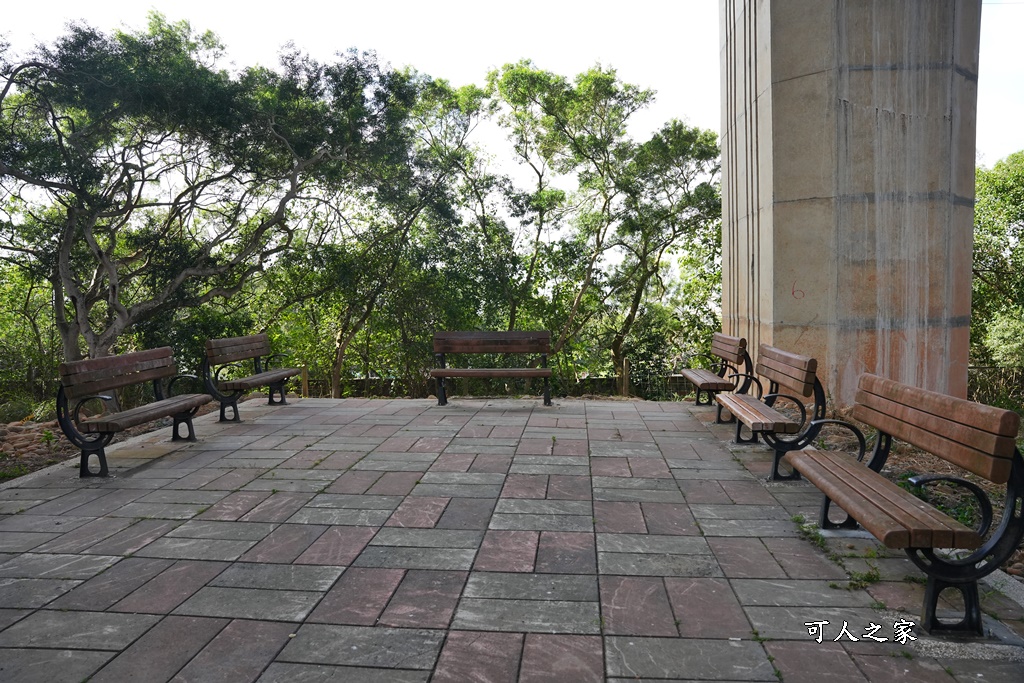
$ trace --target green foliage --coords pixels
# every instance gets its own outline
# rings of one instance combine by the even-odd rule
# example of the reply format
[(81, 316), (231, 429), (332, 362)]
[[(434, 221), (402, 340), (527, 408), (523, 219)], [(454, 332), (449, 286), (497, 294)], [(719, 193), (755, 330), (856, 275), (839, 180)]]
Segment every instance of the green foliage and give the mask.
[(1011, 155), (995, 164), (990, 170), (979, 166), (976, 172), (976, 188), (971, 342), (973, 363), (983, 365), (993, 362), (1007, 366), (1024, 367), (1024, 347), (1021, 342), (1021, 318), (1024, 311), (1024, 176), (1024, 150)]
[[(315, 379), (330, 378), (332, 395), (343, 395), (345, 379), (366, 378), (365, 389), (425, 396), (435, 329), (547, 329), (553, 332), (555, 385), (568, 392), (582, 377), (620, 373), (624, 358), (631, 360), (633, 383), (648, 398), (671, 398), (662, 379), (678, 356), (719, 330), (720, 230), (719, 150), (716, 135), (672, 120), (645, 141), (629, 135), (630, 118), (653, 100), (654, 92), (621, 81), (614, 69), (598, 66), (568, 78), (523, 61), (491, 72), (484, 86), (457, 87), (410, 69), (395, 71), (354, 50), (322, 63), (289, 46), (277, 68), (244, 68), (234, 76), (218, 66), (224, 49), (215, 36), (153, 14), (146, 28), (105, 33), (82, 24), (25, 58), (0, 54), (0, 123), (7, 132), (0, 140), (0, 389), (8, 401), (0, 412), (22, 419), (53, 399), (59, 361), (171, 345), (182, 371), (198, 371), (207, 339), (264, 331)], [(510, 155), (532, 174), (522, 186), (488, 169), (493, 158), (470, 143), (470, 132), (488, 115), (507, 133)], [(499, 355), (479, 362), (511, 363)]]
[(676, 344), (680, 328), (679, 322), (670, 309), (657, 303), (653, 303), (641, 311), (623, 348), (624, 357), (631, 359), (630, 370), (631, 384), (638, 395), (649, 400), (666, 400), (672, 397), (667, 385), (667, 376), (671, 370), (671, 361), (678, 351)]

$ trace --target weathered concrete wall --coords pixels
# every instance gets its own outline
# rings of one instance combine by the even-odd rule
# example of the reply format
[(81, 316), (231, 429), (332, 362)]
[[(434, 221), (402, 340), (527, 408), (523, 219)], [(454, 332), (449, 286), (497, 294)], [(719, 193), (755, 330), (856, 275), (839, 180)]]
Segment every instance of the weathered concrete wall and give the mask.
[(974, 182), (975, 113), (981, 4), (976, 0), (722, 0), (723, 326), (730, 333), (747, 336), (754, 348), (761, 341), (818, 357), (821, 378), (834, 403), (852, 402), (857, 376), (865, 370), (959, 396), (966, 394)]

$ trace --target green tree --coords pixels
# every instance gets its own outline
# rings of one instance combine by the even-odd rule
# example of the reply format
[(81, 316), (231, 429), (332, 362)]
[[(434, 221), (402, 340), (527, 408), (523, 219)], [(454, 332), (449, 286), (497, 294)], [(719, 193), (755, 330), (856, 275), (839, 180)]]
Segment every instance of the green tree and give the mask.
[(625, 343), (645, 302), (662, 299), (668, 290), (665, 280), (668, 256), (693, 244), (699, 252), (700, 238), (720, 223), (721, 201), (717, 183), (719, 152), (716, 135), (712, 132), (690, 127), (678, 121), (671, 121), (655, 134), (650, 141), (638, 147), (618, 180), (626, 195), (624, 215), (616, 230), (614, 244), (624, 253), (609, 281), (622, 316), (616, 316), (610, 347), (616, 374), (622, 375)]
[(1010, 155), (989, 169), (979, 167), (976, 171), (976, 184), (971, 339), (972, 361), (977, 364), (996, 363), (1006, 366), (1024, 366), (1024, 282), (1024, 162), (1024, 150)]
[(416, 95), (403, 75), (379, 69), (372, 55), (347, 54), (331, 64), (319, 64), (290, 49), (282, 57), (282, 72), (249, 68), (236, 79), (214, 67), (221, 48), (212, 34), (195, 34), (187, 23), (169, 24), (154, 14), (146, 31), (108, 35), (77, 25), (50, 47), (40, 47), (32, 58), (4, 67), (0, 96), (0, 121), (6, 133), (0, 140), (0, 247), (9, 261), (44, 276), (51, 286), (65, 358), (107, 355), (129, 328), (169, 312), (233, 296), (291, 246), (303, 227), (302, 217), (316, 202), (316, 184), (360, 183), (364, 173), (405, 157), (404, 121)]

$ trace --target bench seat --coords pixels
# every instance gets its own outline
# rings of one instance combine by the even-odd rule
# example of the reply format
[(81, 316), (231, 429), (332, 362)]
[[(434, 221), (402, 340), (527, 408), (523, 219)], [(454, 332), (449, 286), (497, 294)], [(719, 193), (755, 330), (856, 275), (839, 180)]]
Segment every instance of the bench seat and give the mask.
[(942, 548), (975, 549), (981, 546), (982, 540), (976, 531), (967, 527), (845, 454), (809, 448), (788, 453), (785, 457), (789, 464), (888, 548), (896, 549), (915, 548)]
[[(284, 357), (280, 354), (272, 354), (269, 337), (265, 332), (254, 335), (206, 340), (206, 353), (202, 367), (202, 374), (208, 391), (220, 404), (220, 422), (241, 422), (237, 403), (246, 392), (262, 387), (268, 387), (268, 405), (287, 405), (285, 385), (287, 380), (302, 373), (302, 369), (295, 367), (270, 368), (271, 361)], [(252, 374), (242, 377), (220, 377), (221, 373), (231, 366), (239, 366), (239, 362), (251, 362)], [(228, 408), (232, 410), (232, 418), (227, 417)]]
[(218, 384), (219, 388), (223, 391), (248, 391), (260, 387), (278, 383), (297, 375), (301, 374), (301, 369), (297, 368), (283, 368), (275, 370), (266, 371), (243, 378), (221, 380)]
[(132, 427), (192, 410), (212, 401), (212, 396), (205, 394), (187, 394), (173, 397), (124, 411), (80, 422), (79, 427), (83, 433), (93, 433), (120, 432)]
[[(745, 338), (727, 335), (717, 331), (713, 334), (709, 357), (713, 365), (710, 369), (700, 368), (685, 368), (679, 373), (695, 388), (695, 406), (709, 406), (714, 404), (714, 396), (721, 392), (735, 392), (741, 394), (748, 392), (751, 382), (749, 377), (753, 372), (752, 362), (746, 348), (747, 342)], [(722, 409), (720, 405), (716, 408), (716, 423), (722, 424)], [(737, 377), (743, 378), (740, 382), (735, 381)]]
[[(824, 389), (816, 375), (817, 359), (790, 352), (762, 343), (759, 348), (755, 374), (768, 381), (768, 391), (764, 392), (762, 383), (753, 374), (748, 377), (758, 387), (756, 396), (745, 392), (716, 394), (715, 399), (721, 409), (729, 412), (736, 424), (735, 444), (757, 443), (760, 438), (774, 450), (773, 460), (769, 480), (778, 481), (799, 478), (800, 474), (795, 469), (785, 474), (780, 468), (783, 454), (810, 445), (820, 430), (820, 420), (825, 418), (826, 402)], [(799, 420), (779, 411), (775, 406), (780, 399), (801, 411)], [(805, 398), (812, 398), (813, 403), (809, 410), (804, 402)], [(751, 433), (747, 438), (742, 432), (744, 425)]]
[[(199, 407), (213, 400), (211, 394), (190, 394), (174, 395), (173, 388), (177, 381), (186, 378), (197, 379), (189, 375), (179, 375), (171, 347), (161, 347), (156, 349), (61, 363), (58, 369), (60, 380), (56, 403), (58, 423), (68, 440), (81, 450), (80, 477), (106, 477), (109, 471), (104, 451), (115, 435), (129, 428), (168, 417), (172, 418), (172, 441), (196, 441), (193, 418)], [(122, 388), (152, 383), (152, 401), (144, 405), (112, 413), (103, 413), (90, 418), (85, 415), (84, 406), (101, 402), (104, 406), (119, 407), (116, 391)], [(97, 472), (90, 471), (90, 460), (95, 455), (100, 467)], [(188, 433), (183, 437), (179, 431), (184, 425)]]
[[(547, 357), (550, 351), (550, 331), (438, 331), (434, 333), (433, 344), (437, 365), (428, 375), (435, 380), (439, 407), (447, 404), (447, 394), (444, 379), (457, 377), (489, 379), (496, 378), (542, 378), (544, 382), (544, 405), (551, 406), (550, 383), (553, 373), (547, 365)], [(447, 358), (450, 354), (498, 354), (506, 356), (513, 354), (539, 354), (539, 366), (514, 368), (498, 367), (470, 368), (448, 367)]]
[(795, 434), (799, 432), (802, 425), (764, 403), (755, 396), (747, 394), (717, 394), (716, 401), (720, 404), (753, 432), (763, 432), (789, 434)]
[(710, 392), (731, 391), (734, 387), (734, 383), (730, 380), (724, 379), (714, 372), (704, 369), (692, 369), (688, 368), (682, 370), (680, 374), (698, 390), (704, 392)]
[[(870, 374), (862, 374), (849, 416), (858, 423), (835, 419), (819, 421), (849, 430), (860, 442), (857, 456), (808, 447), (790, 452), (783, 459), (824, 494), (818, 521), (821, 529), (866, 529), (886, 547), (902, 549), (913, 563), (927, 575), (921, 625), (928, 634), (985, 635), (978, 581), (1007, 562), (1018, 550), (1024, 537), (1024, 463), (1016, 444), (1021, 420), (1016, 412), (955, 397)], [(935, 472), (917, 474), (907, 480), (915, 489), (907, 491), (881, 474), (895, 441), (904, 442), (947, 462)], [(945, 514), (940, 505), (916, 496), (935, 484), (973, 496), (977, 520), (974, 530)], [(963, 605), (958, 622), (945, 621), (937, 615), (943, 591), (958, 591)], [(990, 497), (1005, 486), (1002, 520), (996, 520)], [(873, 450), (868, 460), (868, 440), (859, 424), (875, 429)], [(958, 468), (988, 482), (980, 483), (956, 474)], [(846, 513), (844, 519), (833, 518), (834, 506)]]

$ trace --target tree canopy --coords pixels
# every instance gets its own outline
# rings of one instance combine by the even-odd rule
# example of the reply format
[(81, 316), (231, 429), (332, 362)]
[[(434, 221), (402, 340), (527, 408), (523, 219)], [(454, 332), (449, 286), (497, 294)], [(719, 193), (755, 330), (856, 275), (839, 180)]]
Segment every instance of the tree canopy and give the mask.
[[(389, 377), (415, 396), (427, 391), (431, 333), (437, 329), (551, 329), (557, 367), (562, 383), (621, 368), (626, 354), (650, 355), (660, 373), (687, 344), (681, 331), (694, 322), (715, 326), (718, 288), (688, 285), (691, 273), (712, 284), (719, 261), (718, 147), (715, 134), (671, 120), (647, 139), (633, 138), (630, 118), (653, 100), (654, 92), (622, 81), (614, 69), (599, 65), (569, 78), (524, 61), (494, 69), (480, 86), (456, 87), (441, 79), (380, 63), (372, 52), (349, 51), (323, 63), (288, 45), (277, 68), (251, 67), (230, 73), (218, 66), (225, 49), (215, 36), (153, 14), (144, 30), (105, 32), (81, 24), (24, 58), (0, 52), (0, 265), (6, 285), (0, 293), (10, 304), (0, 325), (30, 331), (11, 338), (15, 355), (31, 359), (37, 375), (47, 375), (57, 361), (171, 344), (185, 364), (198, 364), (204, 339), (267, 330), (340, 397), (346, 377)], [(473, 134), (486, 118), (505, 132), (507, 149), (482, 149)], [(506, 171), (513, 162), (529, 170), (529, 181), (521, 186)]]

